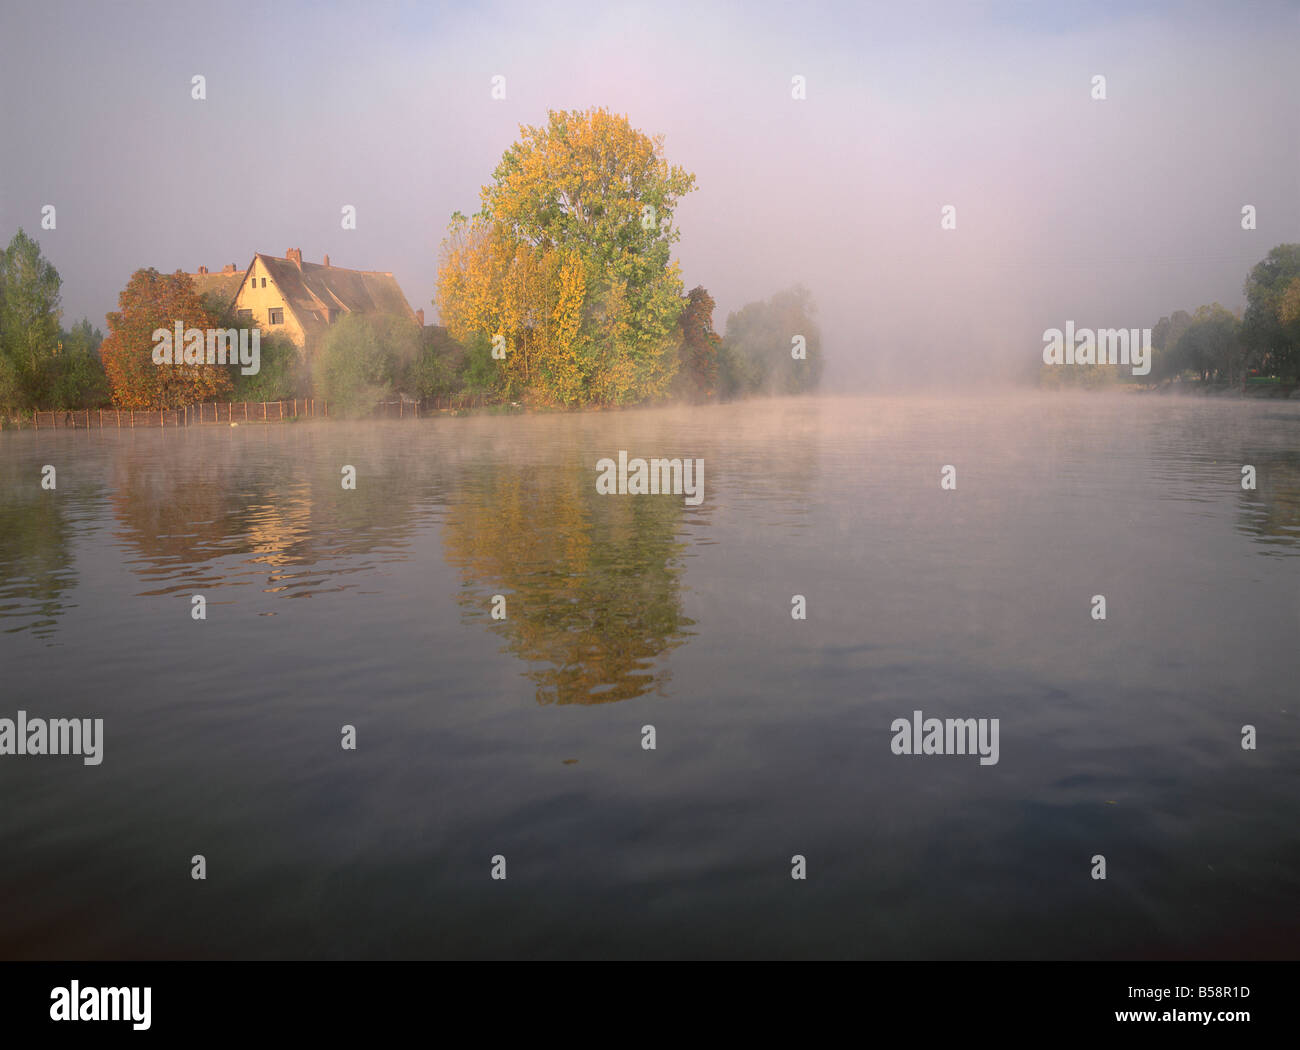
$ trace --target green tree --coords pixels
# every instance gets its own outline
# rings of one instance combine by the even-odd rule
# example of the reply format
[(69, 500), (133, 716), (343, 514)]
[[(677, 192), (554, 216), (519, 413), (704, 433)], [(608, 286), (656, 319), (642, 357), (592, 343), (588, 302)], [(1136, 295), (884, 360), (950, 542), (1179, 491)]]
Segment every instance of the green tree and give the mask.
[(1193, 320), (1192, 315), (1184, 310), (1176, 310), (1169, 316), (1161, 317), (1152, 330), (1152, 340), (1153, 358), (1152, 376), (1158, 379), (1169, 379), (1180, 374), (1189, 367), (1175, 350), (1182, 336), (1191, 325)]
[(471, 336), (465, 344), (465, 354), (459, 374), (462, 386), (467, 391), (479, 395), (488, 396), (498, 392), (501, 375), (496, 362), (491, 355), (491, 342), (485, 333), (478, 333)]
[(20, 228), (0, 256), (0, 355), (7, 359), (8, 365), (0, 374), (0, 396), (7, 398), (11, 405), (34, 408), (46, 399), (47, 362), (57, 349), (60, 327), (60, 299), (61, 279), (55, 267), (41, 255), (39, 244)]
[[(722, 387), (729, 396), (795, 394), (810, 392), (818, 387), (823, 369), (820, 333), (814, 319), (816, 309), (810, 291), (797, 284), (765, 300), (751, 303), (728, 317), (720, 364), (723, 370)], [(801, 337), (804, 358), (795, 357)]]
[(398, 378), (418, 351), (419, 329), (413, 322), (386, 315), (349, 314), (329, 328), (311, 366), (315, 395), (328, 400), (330, 415), (353, 417), (368, 415), (378, 402), (392, 395)]
[(103, 406), (109, 401), (109, 384), (98, 352), (103, 340), (103, 333), (84, 318), (69, 330), (61, 331), (55, 353), (46, 361), (44, 386), (47, 404), (52, 408), (85, 409)]
[(24, 400), (21, 378), (16, 367), (10, 358), (5, 353), (0, 353), (0, 411), (6, 420), (23, 406)]
[(403, 391), (418, 399), (446, 397), (460, 390), (463, 384), (461, 373), (465, 364), (466, 350), (450, 336), (446, 328), (428, 324), (420, 333), (417, 351), (400, 378), (400, 386)]
[(1241, 337), (1241, 323), (1233, 313), (1216, 303), (1198, 308), (1189, 326), (1183, 331), (1173, 349), (1172, 356), (1181, 369), (1196, 372), (1203, 381), (1213, 378), (1232, 383), (1242, 376), (1244, 358)]
[[(231, 400), (252, 402), (284, 400), (302, 396), (307, 390), (306, 369), (297, 346), (283, 334), (262, 332), (259, 337), (259, 369), (255, 374), (244, 375), (239, 367), (231, 367), (232, 392), (229, 396)], [(227, 327), (244, 327), (244, 322), (231, 322)]]
[(1293, 287), (1300, 275), (1300, 244), (1282, 244), (1273, 248), (1265, 259), (1252, 268), (1246, 280), (1244, 290), (1247, 297), (1247, 306), (1243, 317), (1242, 338), (1252, 364), (1262, 372), (1292, 379), (1300, 372), (1300, 312), (1294, 312), (1292, 306)]

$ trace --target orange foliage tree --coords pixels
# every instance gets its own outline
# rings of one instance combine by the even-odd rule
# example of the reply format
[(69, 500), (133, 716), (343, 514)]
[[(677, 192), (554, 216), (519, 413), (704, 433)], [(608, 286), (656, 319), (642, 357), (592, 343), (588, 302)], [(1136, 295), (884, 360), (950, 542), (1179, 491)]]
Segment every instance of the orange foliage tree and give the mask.
[(220, 319), (210, 311), (196, 291), (189, 276), (180, 271), (166, 276), (151, 268), (137, 270), (119, 297), (119, 311), (107, 314), (109, 333), (102, 343), (100, 353), (115, 405), (128, 409), (171, 408), (210, 400), (229, 391), (231, 384), (228, 366), (218, 365), (174, 363), (154, 364), (154, 330), (163, 329), (173, 333), (177, 321), (185, 328), (206, 329), (220, 327)]
[(720, 336), (714, 331), (712, 317), (716, 303), (704, 287), (698, 286), (687, 294), (679, 323), (680, 333), (679, 370), (675, 380), (676, 391), (679, 396), (696, 401), (710, 400), (716, 396), (718, 388)]

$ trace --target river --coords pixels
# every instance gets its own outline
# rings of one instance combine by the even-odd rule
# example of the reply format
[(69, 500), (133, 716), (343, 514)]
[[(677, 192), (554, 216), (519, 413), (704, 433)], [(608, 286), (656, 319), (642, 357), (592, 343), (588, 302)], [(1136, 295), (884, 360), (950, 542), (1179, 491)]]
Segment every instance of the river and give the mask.
[[(0, 754), (0, 958), (829, 957), (908, 958), (1293, 958), (1300, 949), (1300, 698), (1300, 403), (1011, 393), (951, 397), (845, 397), (575, 414), (0, 434), (0, 718), (103, 718), (103, 759)], [(596, 462), (620, 455), (703, 460), (703, 496), (600, 494)], [(895, 719), (976, 719), (1000, 727), (996, 762), (968, 754), (896, 754)]]

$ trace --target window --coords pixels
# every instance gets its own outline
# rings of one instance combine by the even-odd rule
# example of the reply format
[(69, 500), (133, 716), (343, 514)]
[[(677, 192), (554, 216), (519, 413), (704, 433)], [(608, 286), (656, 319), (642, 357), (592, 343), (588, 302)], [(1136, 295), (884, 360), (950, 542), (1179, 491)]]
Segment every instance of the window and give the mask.
[(284, 321), (284, 313), (283, 308), (273, 308), (269, 310), (269, 323), (272, 325), (283, 325)]
[(261, 281), (261, 287), (264, 288), (266, 287), (266, 278), (262, 276)]
[(239, 309), (237, 313), (238, 320), (243, 324), (251, 324), (252, 320), (252, 309)]

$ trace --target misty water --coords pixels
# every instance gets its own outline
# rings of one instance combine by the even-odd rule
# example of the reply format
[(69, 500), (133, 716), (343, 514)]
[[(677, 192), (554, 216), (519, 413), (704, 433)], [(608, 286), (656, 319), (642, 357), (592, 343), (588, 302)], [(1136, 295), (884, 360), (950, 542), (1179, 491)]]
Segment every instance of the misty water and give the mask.
[[(103, 764), (29, 755), (0, 761), (0, 957), (853, 956), (892, 958), (1293, 957), (1300, 942), (1300, 774), (1296, 679), (1300, 616), (1300, 403), (1009, 394), (953, 398), (831, 398), (583, 414), (0, 435), (0, 717), (103, 717)], [(619, 454), (703, 458), (705, 497), (597, 495), (595, 462)], [(1000, 757), (894, 755), (891, 722), (922, 716), (1000, 719)], [(341, 749), (341, 726), (356, 726), (357, 750)], [(43, 465), (57, 467), (57, 490), (41, 490)], [(193, 855), (206, 857), (207, 881), (190, 878)], [(807, 880), (791, 879), (793, 855), (807, 857)], [(490, 879), (493, 856), (506, 857), (508, 879)], [(355, 492), (340, 487), (343, 465), (357, 468)], [(192, 595), (206, 596), (206, 620), (191, 618)], [(806, 597), (807, 620), (792, 619), (792, 595)], [(956, 489), (940, 488), (942, 466), (956, 467)], [(1242, 750), (1245, 724), (1256, 726), (1258, 749)], [(1107, 880), (1092, 879), (1093, 855), (1105, 855)], [(1106, 620), (1092, 618), (1092, 595), (1106, 596)], [(1244, 464), (1257, 468), (1257, 489), (1241, 487)], [(506, 620), (490, 616), (495, 594), (506, 596)]]

